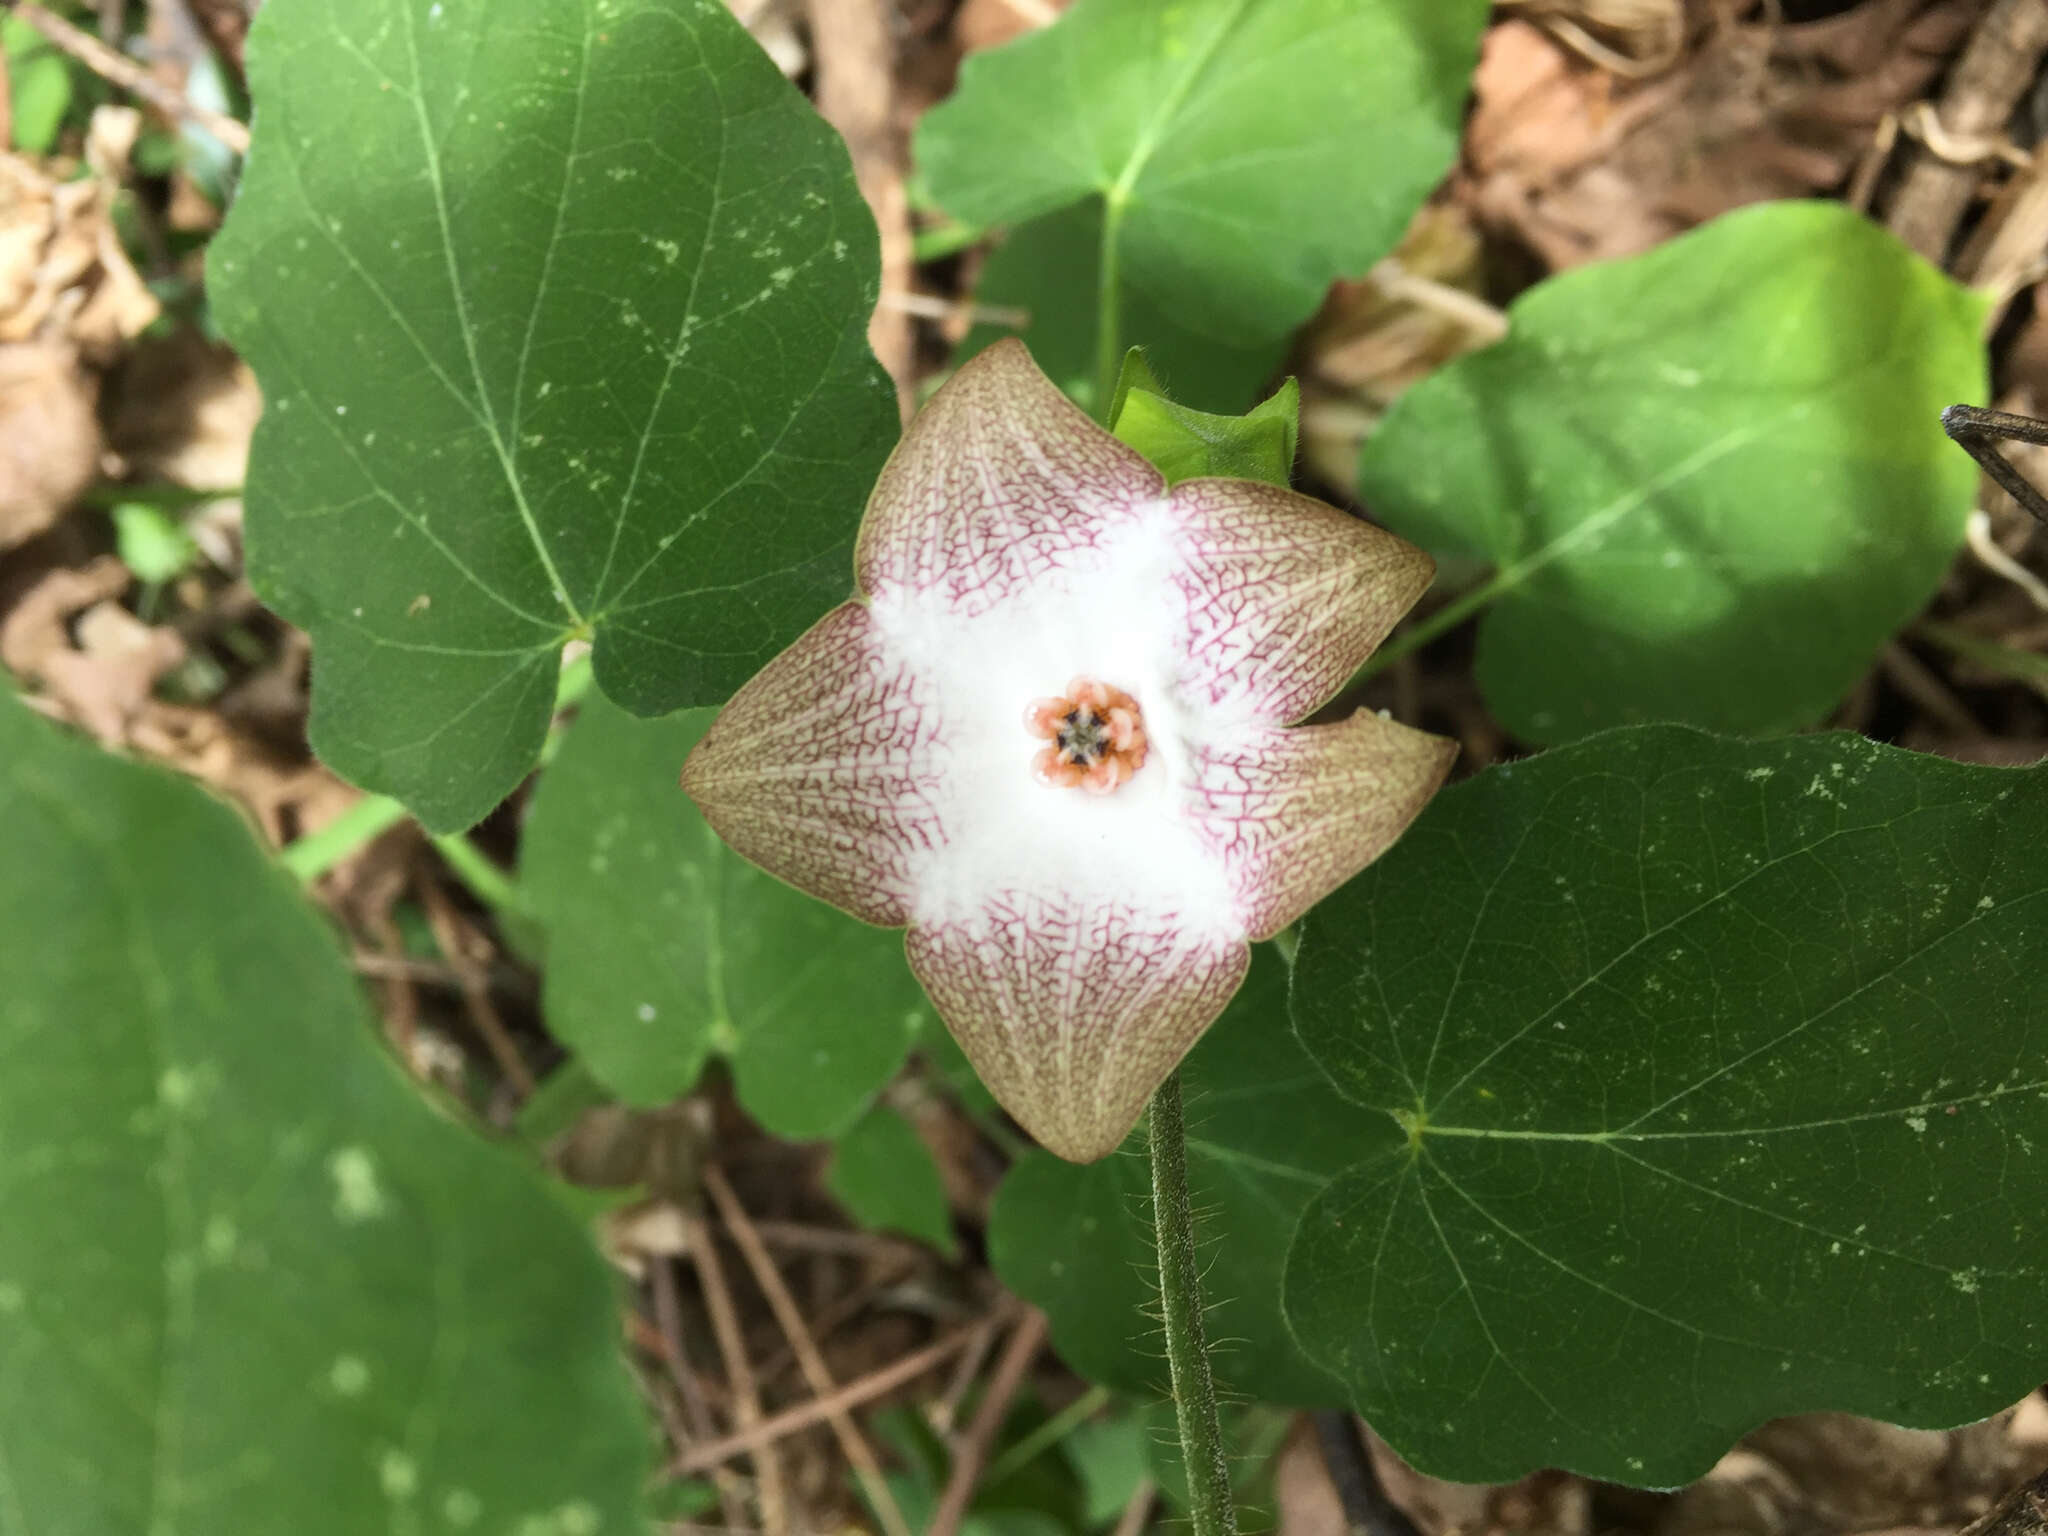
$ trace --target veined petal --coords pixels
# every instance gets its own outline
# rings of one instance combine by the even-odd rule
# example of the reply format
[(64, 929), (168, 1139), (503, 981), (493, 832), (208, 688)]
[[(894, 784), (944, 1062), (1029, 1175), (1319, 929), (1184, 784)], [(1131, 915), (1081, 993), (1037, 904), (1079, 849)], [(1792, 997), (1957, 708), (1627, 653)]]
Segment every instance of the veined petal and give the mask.
[(1165, 495), (1163, 477), (1144, 458), (1093, 423), (1041, 373), (1020, 341), (1006, 338), (964, 364), (913, 420), (879, 478), (863, 519), (854, 557), (860, 588), (882, 598), (910, 592), (946, 603), (958, 616), (978, 615), (1099, 544)]
[(1271, 937), (1387, 850), (1423, 808), (1449, 770), (1459, 748), (1455, 742), (1361, 711), (1339, 723), (1289, 729), (1249, 725), (1199, 744), (1189, 797), (1192, 816), (1225, 863), (1247, 932), (1256, 940)]
[(1007, 1110), (1045, 1147), (1072, 1162), (1092, 1162), (1114, 1151), (1137, 1121), (1150, 1096), (1237, 991), (1250, 962), (1246, 941), (1185, 926), (1170, 914), (1052, 894), (1037, 896), (1005, 891), (989, 898), (980, 913), (912, 928), (906, 946), (912, 968), (981, 1078)]
[(897, 926), (910, 921), (908, 902), (916, 863), (944, 844), (942, 765), (934, 746), (938, 726), (927, 683), (883, 650), (864, 606), (849, 602), (828, 614), (736, 693), (688, 757), (682, 782), (714, 830), (737, 852), (782, 880), (876, 925)]
[(1435, 570), (1431, 556), (1391, 534), (1295, 491), (1252, 481), (1195, 478), (1173, 487), (1169, 501), (1185, 565), (1174, 579), (1186, 608), (1189, 650), (1180, 683), (1197, 706), (1276, 726), (1301, 719), (1330, 698), (1368, 657), (1428, 586)]

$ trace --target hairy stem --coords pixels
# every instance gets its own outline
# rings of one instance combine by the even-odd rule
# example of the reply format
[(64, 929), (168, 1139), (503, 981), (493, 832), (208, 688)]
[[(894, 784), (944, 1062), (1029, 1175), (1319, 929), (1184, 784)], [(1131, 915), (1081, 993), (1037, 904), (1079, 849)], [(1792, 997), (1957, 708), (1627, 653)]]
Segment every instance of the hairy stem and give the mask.
[(1107, 424), (1121, 370), (1123, 353), (1120, 319), (1120, 244), (1121, 224), (1126, 200), (1120, 186), (1105, 194), (1098, 264), (1096, 377), (1094, 409), (1097, 417)]
[(1194, 1536), (1236, 1536), (1235, 1514), (1206, 1340), (1186, 1165), (1186, 1144), (1178, 1073), (1169, 1076), (1153, 1096), (1148, 1114), (1155, 1228), (1163, 1306), (1162, 1311), (1173, 1395), (1190, 1493), (1190, 1511)]

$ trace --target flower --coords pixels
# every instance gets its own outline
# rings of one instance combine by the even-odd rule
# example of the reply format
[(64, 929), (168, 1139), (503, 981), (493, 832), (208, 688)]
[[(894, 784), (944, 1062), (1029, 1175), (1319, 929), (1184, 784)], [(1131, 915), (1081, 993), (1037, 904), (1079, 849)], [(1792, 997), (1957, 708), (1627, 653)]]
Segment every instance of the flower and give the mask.
[(688, 758), (682, 782), (724, 841), (770, 873), (875, 925), (906, 926), (909, 963), (991, 1092), (1045, 1147), (1079, 1163), (1108, 1154), (1244, 979), (1253, 940), (1269, 938), (1387, 849), (1447, 773), (1456, 745), (1365, 711), (1333, 724), (1294, 726), (1336, 692), (1431, 581), (1431, 558), (1397, 538), (1303, 495), (1259, 482), (1208, 477), (1167, 488), (1159, 471), (1068, 402), (1013, 340), (965, 363), (913, 421), (877, 482), (856, 541), (856, 597), (829, 613), (736, 694)]

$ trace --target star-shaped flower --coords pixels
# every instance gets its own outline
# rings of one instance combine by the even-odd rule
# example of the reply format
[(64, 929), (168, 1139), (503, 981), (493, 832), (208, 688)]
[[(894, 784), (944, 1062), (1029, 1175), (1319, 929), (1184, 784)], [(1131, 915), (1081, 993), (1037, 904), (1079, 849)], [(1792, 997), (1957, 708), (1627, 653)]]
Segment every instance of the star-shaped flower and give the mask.
[(1294, 726), (1336, 692), (1430, 583), (1434, 563), (1402, 540), (1294, 491), (1242, 479), (1189, 479), (1168, 490), (1159, 471), (1065, 400), (1016, 341), (1001, 342), (962, 367), (914, 420), (877, 483), (857, 538), (855, 598), (827, 615), (736, 694), (688, 759), (682, 781), (720, 836), (763, 869), (875, 925), (906, 926), (910, 964), (989, 1089), (1040, 1142), (1067, 1159), (1090, 1162), (1118, 1146), (1152, 1093), (1226, 1004), (1247, 971), (1251, 941), (1270, 937), (1387, 849), (1448, 772), (1455, 745), (1364, 711), (1334, 724)]

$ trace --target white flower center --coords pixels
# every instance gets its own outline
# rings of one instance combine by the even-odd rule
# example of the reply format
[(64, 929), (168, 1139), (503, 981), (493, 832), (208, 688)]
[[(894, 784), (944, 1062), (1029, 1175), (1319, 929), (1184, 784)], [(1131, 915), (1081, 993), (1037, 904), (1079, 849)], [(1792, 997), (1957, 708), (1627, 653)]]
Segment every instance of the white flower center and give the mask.
[[(941, 818), (946, 836), (914, 873), (913, 916), (918, 922), (971, 918), (995, 891), (1066, 899), (1087, 906), (1178, 912), (1190, 934), (1242, 937), (1242, 925), (1222, 860), (1204, 841), (1187, 809), (1194, 747), (1213, 723), (1179, 684), (1191, 638), (1173, 578), (1183, 565), (1163, 515), (1120, 528), (1094, 548), (1067, 555), (991, 606), (964, 617), (934, 592), (898, 592), (874, 598), (869, 609), (892, 660), (917, 679), (938, 720), (933, 750), (943, 758)], [(1100, 732), (1117, 730), (1110, 708), (1091, 708), (1092, 722), (1076, 721), (1064, 748), (1056, 728), (1032, 758), (1032, 715), (1039, 705), (1082, 703), (1072, 695), (1083, 683), (1101, 684), (1129, 701), (1143, 751), (1118, 754), (1131, 768), (1104, 790), (1088, 794), (1085, 777), (1116, 757), (1101, 752)], [(1079, 781), (1032, 770), (1050, 752), (1066, 766), (1095, 751)], [(1046, 698), (1049, 680), (1074, 678), (1060, 700)]]

